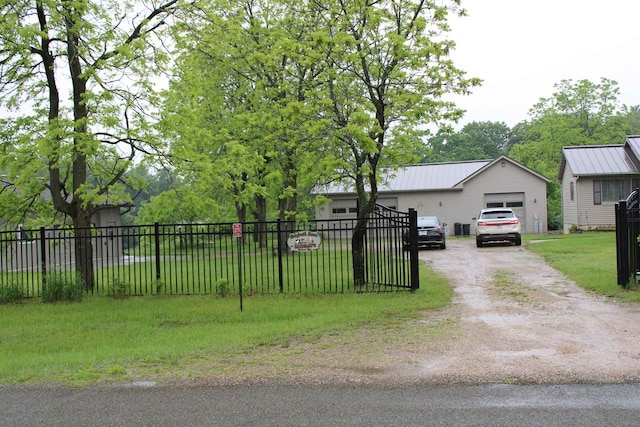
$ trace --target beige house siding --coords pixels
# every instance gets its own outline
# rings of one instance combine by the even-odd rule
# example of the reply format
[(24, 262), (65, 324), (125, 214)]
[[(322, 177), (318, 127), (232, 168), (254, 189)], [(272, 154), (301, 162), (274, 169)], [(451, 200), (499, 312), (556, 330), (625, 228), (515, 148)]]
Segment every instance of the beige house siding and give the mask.
[(593, 190), (593, 184), (594, 178), (582, 177), (577, 182), (577, 192), (579, 195), (577, 206), (577, 227), (582, 230), (603, 229), (615, 229), (615, 202), (607, 202), (603, 201), (601, 205), (594, 205)]
[[(513, 209), (523, 212), (519, 216), (523, 226), (523, 233), (545, 233), (547, 229), (546, 182), (517, 165), (506, 161), (496, 163), (464, 185), (465, 206), (474, 209), (473, 217), (476, 217), (480, 209), (485, 208), (489, 194), (491, 200), (500, 199), (495, 195), (503, 195), (505, 201), (513, 200), (514, 194), (518, 193), (522, 195), (523, 203), (522, 209)], [(474, 233), (474, 224), (470, 232)]]
[[(569, 233), (572, 227), (578, 227), (579, 225), (577, 211), (578, 213), (578, 202), (581, 194), (578, 190), (578, 183), (568, 165), (564, 171), (561, 182), (562, 192), (562, 203), (563, 223), (564, 221), (563, 230), (564, 233)], [(573, 199), (571, 193), (571, 187), (573, 184)]]

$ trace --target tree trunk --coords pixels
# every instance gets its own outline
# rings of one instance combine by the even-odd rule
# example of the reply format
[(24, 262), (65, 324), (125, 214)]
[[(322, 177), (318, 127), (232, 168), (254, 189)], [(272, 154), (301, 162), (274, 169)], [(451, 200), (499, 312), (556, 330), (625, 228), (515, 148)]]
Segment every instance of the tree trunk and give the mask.
[(91, 229), (90, 214), (80, 209), (78, 213), (73, 219), (73, 223), (75, 234), (75, 249), (76, 271), (87, 291), (92, 291), (94, 287), (93, 256), (92, 229)]
[(356, 287), (364, 286), (366, 282), (365, 253), (365, 240), (368, 222), (370, 214), (374, 212), (377, 198), (377, 183), (375, 174), (368, 174), (368, 180), (371, 190), (368, 198), (365, 188), (365, 178), (361, 173), (357, 173), (355, 182), (358, 206), (358, 218), (355, 226), (352, 232), (352, 255), (354, 282)]
[(356, 289), (365, 285), (366, 284), (365, 255), (365, 238), (367, 222), (366, 218), (359, 218), (352, 232), (352, 256), (354, 283)]
[(297, 180), (295, 164), (292, 154), (289, 154), (283, 168), (284, 177), (283, 188), (292, 192), (290, 196), (279, 199), (279, 217), (282, 222), (281, 229), (281, 245), (280, 250), (284, 253), (288, 253), (289, 249), (287, 242), (288, 235), (295, 230), (295, 225), (297, 206)]
[(256, 217), (257, 223), (254, 232), (254, 240), (260, 248), (267, 248), (267, 228), (266, 224), (267, 212), (267, 201), (265, 197), (261, 195), (255, 195), (256, 207)]
[[(247, 209), (246, 205), (236, 200), (235, 204), (237, 217), (239, 222), (243, 224), (246, 223)], [(242, 236), (240, 238), (243, 245), (246, 241), (246, 235), (243, 230)]]

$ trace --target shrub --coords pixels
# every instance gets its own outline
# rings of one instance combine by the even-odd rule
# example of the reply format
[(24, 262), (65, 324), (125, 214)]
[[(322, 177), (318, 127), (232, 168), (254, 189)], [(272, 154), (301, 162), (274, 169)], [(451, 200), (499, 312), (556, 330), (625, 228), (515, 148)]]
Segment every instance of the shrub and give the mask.
[(51, 303), (65, 301), (72, 302), (81, 301), (84, 293), (84, 287), (81, 280), (77, 279), (72, 275), (67, 275), (60, 273), (51, 273), (46, 276), (46, 283), (43, 283), (42, 297), (42, 301), (46, 303)]
[(24, 297), (24, 292), (21, 286), (17, 285), (9, 285), (5, 286), (0, 286), (0, 304), (13, 303), (21, 302)]
[(110, 283), (108, 292), (111, 297), (118, 299), (127, 298), (131, 293), (131, 285), (127, 282), (116, 277)]
[(217, 295), (221, 297), (225, 297), (230, 293), (230, 289), (228, 281), (224, 280), (220, 280), (217, 284), (216, 287), (216, 291)]

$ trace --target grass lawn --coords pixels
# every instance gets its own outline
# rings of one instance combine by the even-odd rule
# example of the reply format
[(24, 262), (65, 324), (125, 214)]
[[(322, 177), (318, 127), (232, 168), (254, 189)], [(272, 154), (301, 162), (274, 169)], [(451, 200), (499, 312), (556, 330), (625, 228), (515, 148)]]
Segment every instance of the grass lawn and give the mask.
[[(444, 278), (433, 273), (424, 263), (421, 267), (421, 288), (418, 292), (328, 294), (272, 296), (254, 296), (244, 299), (241, 313), (238, 297), (194, 296), (157, 296), (135, 297), (119, 300), (103, 297), (90, 297), (73, 304), (41, 304), (37, 298), (20, 304), (7, 304), (0, 307), (0, 383), (28, 383), (45, 382), (78, 385), (136, 380), (142, 378), (180, 378), (190, 369), (197, 370), (203, 357), (214, 357), (232, 366), (236, 357), (274, 346), (285, 346), (294, 341), (314, 342), (329, 334), (352, 333), (365, 325), (384, 328), (399, 324), (407, 319), (424, 316), (426, 311), (442, 307), (451, 300), (452, 290)], [(639, 289), (625, 290), (616, 284), (615, 234), (611, 233), (584, 233), (555, 236), (526, 236), (525, 243), (528, 248), (542, 255), (550, 265), (561, 271), (584, 288), (625, 301), (640, 301)]]
[(617, 266), (615, 232), (590, 232), (586, 233), (560, 235), (538, 236), (525, 236), (527, 248), (543, 256), (549, 265), (562, 272), (582, 287), (601, 295), (609, 296), (626, 301), (640, 301), (640, 290), (637, 288), (626, 290), (617, 284)]
[(119, 300), (106, 297), (90, 297), (73, 304), (42, 304), (38, 300), (0, 306), (0, 383), (24, 383), (47, 382), (77, 385), (114, 381), (127, 381), (142, 378), (179, 378), (186, 365), (196, 364), (202, 355), (212, 355), (223, 360), (267, 346), (285, 345), (293, 340), (316, 340), (325, 334), (353, 330), (365, 324), (383, 326), (421, 315), (427, 310), (438, 308), (450, 301), (452, 291), (446, 280), (421, 265), (421, 290), (414, 292), (279, 296), (254, 296), (244, 299), (242, 313), (238, 298), (209, 296), (135, 297)]

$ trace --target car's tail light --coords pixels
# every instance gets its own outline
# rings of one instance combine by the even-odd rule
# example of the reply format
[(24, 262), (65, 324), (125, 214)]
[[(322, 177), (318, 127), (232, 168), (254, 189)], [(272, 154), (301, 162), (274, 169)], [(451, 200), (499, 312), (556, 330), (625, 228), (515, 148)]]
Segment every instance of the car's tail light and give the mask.
[(518, 219), (511, 219), (513, 220), (509, 220), (498, 222), (491, 222), (491, 223), (484, 221), (478, 221), (477, 224), (479, 226), (495, 226), (512, 225), (516, 225), (520, 223)]

